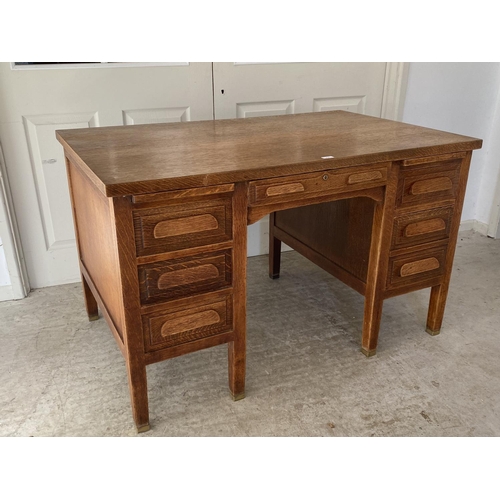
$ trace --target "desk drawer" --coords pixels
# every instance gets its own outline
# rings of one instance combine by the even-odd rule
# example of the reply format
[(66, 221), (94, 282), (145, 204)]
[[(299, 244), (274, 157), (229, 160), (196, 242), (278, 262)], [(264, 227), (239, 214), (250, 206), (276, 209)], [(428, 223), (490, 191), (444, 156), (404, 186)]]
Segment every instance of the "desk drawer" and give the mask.
[(249, 187), (249, 205), (264, 205), (278, 203), (292, 199), (301, 199), (313, 197), (331, 192), (340, 192), (361, 190), (379, 186), (386, 184), (387, 178), (388, 163), (367, 166), (347, 168), (341, 168), (337, 170), (329, 170), (307, 174), (250, 182)]
[(197, 305), (170, 312), (163, 311), (146, 315), (142, 317), (145, 351), (149, 352), (189, 342), (232, 330), (232, 320), (233, 314), (232, 297), (229, 293), (224, 297), (199, 301)]
[(400, 248), (435, 241), (444, 240), (448, 238), (450, 233), (450, 226), (453, 213), (453, 205), (446, 208), (426, 210), (426, 211), (413, 212), (396, 218), (394, 222), (392, 248)]
[(201, 201), (183, 204), (175, 204), (157, 208), (133, 210), (137, 256), (142, 256), (167, 252), (213, 244), (232, 240), (232, 221), (231, 198), (227, 198)]
[(460, 159), (454, 159), (449, 161), (436, 162), (422, 166), (401, 167), (398, 189), (397, 205), (402, 207), (419, 205), (431, 202), (445, 200), (455, 200), (458, 186), (459, 172), (462, 160)]
[(387, 287), (388, 289), (402, 287), (414, 283), (425, 282), (426, 280), (438, 277), (444, 274), (444, 268), (447, 246), (445, 245), (439, 247), (417, 252), (412, 252), (390, 258)]
[(204, 253), (193, 256), (152, 263), (139, 266), (139, 279), (141, 303), (146, 304), (176, 299), (216, 290), (231, 286), (232, 278), (232, 249), (215, 252)]

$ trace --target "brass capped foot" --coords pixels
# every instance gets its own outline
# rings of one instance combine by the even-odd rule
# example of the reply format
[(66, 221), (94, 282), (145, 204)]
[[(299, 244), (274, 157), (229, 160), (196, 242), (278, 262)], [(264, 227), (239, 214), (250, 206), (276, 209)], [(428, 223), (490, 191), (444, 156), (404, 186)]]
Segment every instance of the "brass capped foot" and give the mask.
[(237, 401), (241, 400), (245, 398), (245, 393), (243, 392), (239, 394), (236, 394), (236, 395), (231, 392), (230, 391), (231, 396), (233, 400), (233, 401)]
[(140, 433), (146, 432), (150, 430), (150, 426), (149, 423), (147, 424), (143, 424), (145, 425), (139, 426), (137, 428), (137, 432)]
[(376, 353), (376, 349), (368, 350), (362, 347), (361, 348), (361, 352), (367, 357), (371, 357), (375, 355)]
[(99, 319), (99, 314), (94, 314), (96, 315), (89, 315), (88, 317), (90, 322), (91, 321), (95, 321)]
[(435, 336), (439, 334), (440, 333), (440, 329), (436, 330), (432, 330), (428, 327), (426, 327), (426, 332), (432, 336)]

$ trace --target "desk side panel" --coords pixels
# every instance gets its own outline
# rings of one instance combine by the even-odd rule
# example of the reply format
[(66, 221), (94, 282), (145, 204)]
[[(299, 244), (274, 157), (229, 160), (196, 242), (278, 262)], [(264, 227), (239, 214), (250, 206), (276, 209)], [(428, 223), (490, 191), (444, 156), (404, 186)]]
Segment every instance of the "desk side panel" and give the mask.
[(123, 305), (121, 299), (120, 284), (120, 274), (116, 246), (113, 215), (110, 206), (110, 199), (106, 198), (78, 168), (68, 162), (69, 181), (72, 193), (74, 216), (81, 263), (87, 271), (117, 331), (122, 339), (124, 330)]
[(276, 212), (275, 219), (276, 227), (303, 243), (314, 252), (334, 263), (361, 281), (366, 283), (373, 216), (375, 202), (368, 198), (352, 198)]

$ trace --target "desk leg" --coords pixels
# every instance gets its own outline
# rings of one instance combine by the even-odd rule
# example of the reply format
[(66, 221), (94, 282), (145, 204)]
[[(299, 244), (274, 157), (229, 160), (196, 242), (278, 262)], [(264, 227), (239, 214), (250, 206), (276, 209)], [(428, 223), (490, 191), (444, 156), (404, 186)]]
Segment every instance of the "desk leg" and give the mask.
[(233, 341), (229, 342), (228, 347), (229, 379), (229, 387), (233, 400), (237, 401), (245, 397), (246, 348), (246, 278), (247, 256), (247, 183), (238, 183), (235, 187), (233, 202), (233, 312), (234, 316), (233, 323), (234, 327), (233, 336)]
[(145, 432), (150, 429), (149, 420), (149, 415), (147, 389), (147, 384), (146, 365), (133, 353), (126, 353), (126, 361), (132, 410), (134, 421), (136, 425), (138, 433)]
[(86, 310), (88, 315), (89, 321), (94, 321), (99, 319), (98, 309), (98, 305), (96, 300), (85, 278), (82, 273), (82, 282), (84, 294), (84, 298)]
[(269, 221), (269, 276), (271, 279), (275, 279), (279, 278), (280, 271), (281, 251), (281, 240), (274, 237), (275, 216), (275, 212), (270, 214)]
[[(370, 262), (368, 268), (368, 276), (366, 285), (365, 300), (365, 308), (363, 322), (363, 334), (361, 342), (361, 351), (366, 357), (375, 356), (377, 349), (378, 335), (380, 328), (380, 322), (382, 318), (382, 309), (384, 301), (383, 296), (383, 288), (381, 285), (381, 276), (387, 275), (387, 262), (382, 258), (384, 254), (388, 256), (389, 249), (383, 251), (384, 244), (382, 240), (382, 232), (378, 227), (378, 234), (375, 230), (375, 220), (374, 223), (370, 256)], [(375, 211), (375, 219), (381, 210), (377, 207)]]
[(430, 335), (434, 336), (439, 334), (441, 329), (447, 297), (448, 289), (448, 283), (432, 287), (430, 297), (427, 321), (426, 330)]
[(376, 354), (377, 345), (383, 305), (383, 298), (382, 277), (386, 276), (388, 259), (389, 245), (384, 241), (383, 234), (383, 204), (377, 204), (374, 215), (374, 219), (372, 229), (372, 240), (370, 248), (370, 253), (365, 296), (365, 301), (361, 351), (365, 356), (370, 357)]
[(149, 422), (146, 367), (144, 356), (144, 344), (142, 330), (138, 276), (135, 251), (135, 238), (130, 200), (128, 197), (110, 198), (110, 204), (115, 220), (115, 232), (114, 239), (117, 243), (118, 260), (120, 268), (121, 284), (125, 329), (123, 333), (124, 347), (124, 355), (126, 363), (133, 416), (138, 432), (144, 432), (150, 429)]
[(447, 250), (444, 276), (442, 282), (438, 285), (431, 288), (428, 314), (427, 319), (426, 330), (429, 334), (434, 336), (439, 334), (441, 329), (450, 282), (460, 223), (468, 176), (472, 154), (472, 151), (469, 151), (463, 161), (461, 166), (454, 210), (451, 224)]
[(365, 295), (365, 303), (361, 351), (368, 357), (375, 355), (376, 351), (381, 320), (385, 285), (387, 277), (391, 239), (394, 217), (395, 204), (398, 181), (399, 168), (393, 164), (390, 170), (383, 203), (376, 203), (372, 228), (372, 238), (370, 250)]
[(361, 352), (367, 357), (375, 356), (376, 352), (382, 312), (383, 300), (380, 300), (375, 294), (371, 297), (365, 299), (365, 304), (363, 328)]

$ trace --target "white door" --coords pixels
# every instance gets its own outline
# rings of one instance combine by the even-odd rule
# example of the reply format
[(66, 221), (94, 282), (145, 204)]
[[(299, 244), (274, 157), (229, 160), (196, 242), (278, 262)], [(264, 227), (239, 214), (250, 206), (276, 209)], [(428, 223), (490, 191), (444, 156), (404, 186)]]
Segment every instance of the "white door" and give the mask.
[[(387, 63), (214, 63), (214, 98), (215, 118), (220, 119), (275, 115), (336, 110), (345, 110), (368, 115), (393, 119), (400, 118), (406, 80), (407, 68), (403, 65)], [(248, 246), (250, 255), (268, 254), (268, 216), (249, 228)]]
[(0, 138), (7, 168), (31, 287), (35, 288), (80, 280), (63, 149), (54, 137), (56, 129), (195, 120), (213, 119), (212, 63), (162, 63), (156, 66), (132, 65), (97, 65), (93, 67), (71, 66), (13, 69), (10, 63), (0, 63)]

